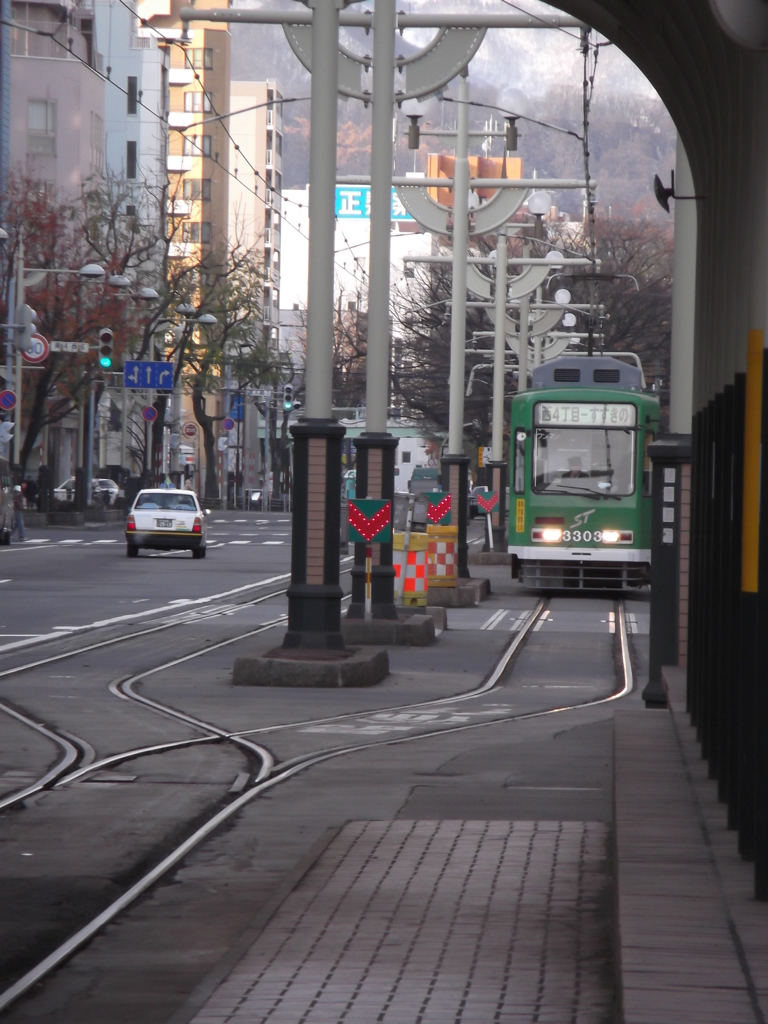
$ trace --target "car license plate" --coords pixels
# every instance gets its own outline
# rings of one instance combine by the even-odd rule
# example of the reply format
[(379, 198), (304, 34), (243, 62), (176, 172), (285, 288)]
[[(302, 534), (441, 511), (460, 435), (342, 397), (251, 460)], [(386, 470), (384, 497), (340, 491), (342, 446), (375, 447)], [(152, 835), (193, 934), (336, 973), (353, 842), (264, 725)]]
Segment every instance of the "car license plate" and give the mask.
[(157, 528), (173, 528), (174, 524), (174, 519), (156, 519), (155, 521)]

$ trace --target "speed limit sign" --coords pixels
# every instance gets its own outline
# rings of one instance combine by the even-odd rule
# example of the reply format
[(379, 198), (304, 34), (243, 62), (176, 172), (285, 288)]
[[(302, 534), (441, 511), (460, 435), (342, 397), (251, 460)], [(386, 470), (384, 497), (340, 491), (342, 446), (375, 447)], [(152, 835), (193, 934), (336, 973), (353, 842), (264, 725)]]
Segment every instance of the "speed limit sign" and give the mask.
[(42, 335), (38, 333), (32, 333), (30, 340), (30, 349), (27, 351), (22, 351), (23, 358), (28, 362), (35, 364), (44, 362), (48, 357), (50, 353), (50, 346), (48, 340)]

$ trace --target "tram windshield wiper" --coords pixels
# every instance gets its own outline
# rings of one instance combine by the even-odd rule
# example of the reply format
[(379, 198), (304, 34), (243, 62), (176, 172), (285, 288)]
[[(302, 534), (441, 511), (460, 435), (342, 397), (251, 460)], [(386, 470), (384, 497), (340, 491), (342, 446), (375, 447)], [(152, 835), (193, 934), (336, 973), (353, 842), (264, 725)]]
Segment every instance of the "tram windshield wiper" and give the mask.
[(580, 487), (577, 485), (566, 485), (564, 490), (562, 482), (559, 489), (552, 489), (548, 488), (546, 494), (568, 494), (577, 493), (599, 498), (621, 500), (621, 496), (607, 493), (601, 491), (597, 491), (587, 487)]

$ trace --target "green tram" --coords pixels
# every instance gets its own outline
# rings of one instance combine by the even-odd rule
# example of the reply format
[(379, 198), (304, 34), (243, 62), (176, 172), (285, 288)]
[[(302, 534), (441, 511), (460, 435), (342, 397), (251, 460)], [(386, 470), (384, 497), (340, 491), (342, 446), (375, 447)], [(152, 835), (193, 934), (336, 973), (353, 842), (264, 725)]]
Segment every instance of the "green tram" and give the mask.
[(612, 589), (641, 586), (649, 582), (651, 549), (651, 472), (647, 449), (659, 428), (659, 399), (644, 392), (644, 377), (638, 360), (637, 366), (610, 356), (575, 356), (552, 359), (533, 370), (531, 389), (512, 398), (509, 539), (513, 576), (532, 589)]

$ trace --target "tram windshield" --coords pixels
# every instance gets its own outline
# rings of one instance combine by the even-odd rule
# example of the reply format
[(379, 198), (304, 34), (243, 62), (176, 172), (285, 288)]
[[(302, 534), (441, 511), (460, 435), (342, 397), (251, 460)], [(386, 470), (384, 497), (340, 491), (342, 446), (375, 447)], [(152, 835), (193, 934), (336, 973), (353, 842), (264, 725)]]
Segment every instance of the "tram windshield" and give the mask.
[(578, 427), (557, 428), (537, 426), (534, 433), (534, 491), (540, 493), (618, 497), (633, 494), (635, 487), (635, 431), (621, 428), (605, 429)]

